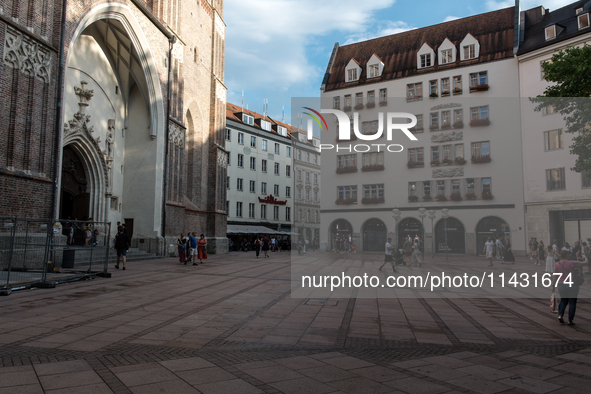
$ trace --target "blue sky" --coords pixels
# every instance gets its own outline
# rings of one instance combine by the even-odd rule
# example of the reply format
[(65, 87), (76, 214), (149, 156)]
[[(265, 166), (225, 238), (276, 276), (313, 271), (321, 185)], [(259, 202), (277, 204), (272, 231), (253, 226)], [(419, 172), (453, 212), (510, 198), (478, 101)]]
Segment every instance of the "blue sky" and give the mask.
[[(285, 120), (290, 123), (290, 103), (292, 97), (318, 97), (320, 86), (334, 42), (342, 45), (436, 24), (452, 19), (465, 17), (515, 5), (514, 1), (476, 0), (452, 1), (428, 0), (226, 0), (224, 6), (224, 18), (227, 25), (226, 34), (226, 63), (225, 82), (228, 89), (228, 101), (240, 105), (244, 90), (244, 103), (251, 110), (262, 112), (264, 99), (268, 100), (269, 115), (280, 120), (285, 105)], [(522, 11), (541, 5), (552, 10), (574, 2), (573, 0), (522, 0), (521, 5)]]

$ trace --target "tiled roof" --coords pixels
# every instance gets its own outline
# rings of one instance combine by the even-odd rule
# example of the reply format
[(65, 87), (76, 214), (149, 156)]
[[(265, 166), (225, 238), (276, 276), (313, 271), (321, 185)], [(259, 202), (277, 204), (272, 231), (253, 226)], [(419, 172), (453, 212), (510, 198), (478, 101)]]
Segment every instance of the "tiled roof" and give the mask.
[[(375, 82), (444, 70), (455, 67), (504, 59), (513, 57), (515, 7), (500, 10), (409, 31), (367, 41), (339, 47), (325, 89), (327, 91)], [(417, 69), (417, 52), (425, 42), (436, 51), (446, 37), (455, 45), (458, 51), (455, 63), (434, 66), (427, 69)], [(477, 59), (460, 62), (460, 50), (459, 45), (469, 32), (480, 43), (480, 53)], [(374, 53), (384, 62), (384, 69), (381, 77), (367, 81), (366, 68), (367, 62)], [(359, 81), (345, 83), (345, 68), (351, 59), (356, 59), (362, 68)]]
[[(591, 33), (591, 27), (579, 30), (578, 25), (577, 16), (575, 12), (577, 8), (584, 8), (584, 12), (589, 12), (591, 9), (591, 0), (581, 0), (550, 12), (546, 11), (545, 15), (542, 16), (540, 20), (530, 25), (527, 14), (537, 10), (536, 8), (526, 12), (526, 24), (524, 37), (524, 41), (520, 45), (518, 55), (525, 54), (547, 46), (556, 44), (558, 42), (564, 41), (580, 35)], [(562, 26), (565, 29), (559, 32), (555, 39), (546, 41), (544, 31), (546, 27), (555, 24)]]
[[(255, 128), (263, 132), (274, 134), (283, 137), (278, 135), (276, 130), (272, 129), (271, 131), (263, 130), (260, 126), (260, 124), (257, 124), (256, 120), (264, 119), (265, 120), (272, 124), (278, 122), (271, 118), (258, 113), (236, 105), (231, 103), (226, 103), (226, 119), (242, 123), (242, 118), (237, 114), (243, 113), (252, 116), (255, 120), (254, 125), (247, 125), (247, 126)], [(287, 125), (288, 129), (288, 134), (287, 138), (290, 138), (290, 130), (291, 126)]]

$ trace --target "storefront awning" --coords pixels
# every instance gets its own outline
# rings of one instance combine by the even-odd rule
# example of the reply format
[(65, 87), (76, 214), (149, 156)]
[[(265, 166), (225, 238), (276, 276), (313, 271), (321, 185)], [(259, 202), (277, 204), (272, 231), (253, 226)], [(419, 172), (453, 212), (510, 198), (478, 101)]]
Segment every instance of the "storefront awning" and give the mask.
[(285, 232), (274, 230), (270, 228), (262, 226), (252, 225), (237, 225), (227, 224), (227, 234), (268, 234), (280, 234), (285, 235)]

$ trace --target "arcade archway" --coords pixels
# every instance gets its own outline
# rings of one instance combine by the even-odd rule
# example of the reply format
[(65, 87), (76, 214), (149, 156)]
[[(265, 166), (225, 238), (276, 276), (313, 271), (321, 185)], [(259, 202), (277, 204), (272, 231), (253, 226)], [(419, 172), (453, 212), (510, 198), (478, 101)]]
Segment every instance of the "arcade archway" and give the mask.
[(409, 217), (401, 220), (398, 225), (398, 247), (401, 248), (403, 247), (405, 240), (407, 236), (411, 236), (413, 241), (417, 235), (420, 240), (421, 247), (421, 251), (424, 245), (422, 224), (418, 219)]
[(352, 225), (347, 220), (343, 219), (337, 219), (331, 224), (329, 231), (329, 246), (331, 250), (334, 248), (334, 240), (336, 236), (344, 237), (348, 239), (352, 237), (353, 231)]
[(484, 245), (489, 237), (496, 241), (496, 237), (500, 237), (505, 246), (508, 240), (509, 242), (511, 233), (509, 225), (501, 218), (494, 216), (490, 216), (484, 218), (479, 221), (476, 227), (476, 243), (477, 241), (476, 249), (477, 255), (483, 255)]
[[(435, 229), (435, 233), (436, 253), (445, 253), (447, 248), (447, 252), (452, 253), (458, 253), (462, 254), (465, 253), (465, 230), (463, 224), (457, 219), (453, 217), (446, 218), (446, 220), (442, 219), (437, 222)], [(446, 232), (447, 234), (447, 243), (446, 240)]]
[(362, 227), (363, 247), (363, 251), (383, 251), (387, 236), (387, 231), (386, 226), (382, 220), (374, 218), (366, 221)]

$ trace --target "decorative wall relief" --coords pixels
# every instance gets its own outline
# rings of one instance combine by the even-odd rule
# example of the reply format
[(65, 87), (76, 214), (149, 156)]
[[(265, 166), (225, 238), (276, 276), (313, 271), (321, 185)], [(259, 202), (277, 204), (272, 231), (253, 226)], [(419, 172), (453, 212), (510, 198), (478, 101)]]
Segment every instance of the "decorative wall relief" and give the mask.
[(50, 83), (51, 70), (52, 51), (42, 44), (38, 43), (30, 37), (25, 35), (9, 26), (7, 26), (4, 47), (4, 63), (12, 68), (16, 68), (26, 74), (37, 78), (44, 83)]
[(169, 129), (169, 142), (182, 148), (184, 147), (185, 130), (180, 126), (174, 123), (170, 122)]
[(455, 132), (447, 133), (443, 133), (431, 136), (431, 142), (444, 142), (462, 140), (463, 138), (463, 132), (459, 131), (453, 131)]
[(446, 169), (436, 169), (432, 171), (432, 177), (435, 178), (458, 177), (464, 176), (464, 172), (463, 168), (450, 168)]

